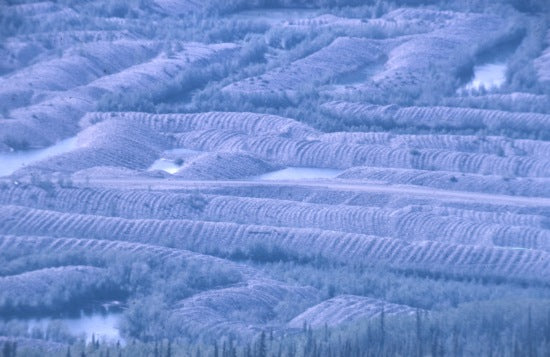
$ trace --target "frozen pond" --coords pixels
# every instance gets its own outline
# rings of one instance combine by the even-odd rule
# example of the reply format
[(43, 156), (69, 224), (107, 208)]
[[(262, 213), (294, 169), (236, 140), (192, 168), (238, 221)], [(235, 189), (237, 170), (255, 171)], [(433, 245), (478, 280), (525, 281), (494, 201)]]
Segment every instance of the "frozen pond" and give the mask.
[(148, 171), (155, 171), (157, 170), (164, 171), (168, 173), (173, 174), (177, 173), (177, 172), (182, 167), (174, 162), (176, 161), (168, 159), (162, 158), (157, 160), (149, 167)]
[(300, 167), (289, 167), (284, 169), (263, 174), (252, 178), (254, 180), (289, 180), (312, 179), (327, 179), (334, 178), (341, 174), (344, 170), (328, 169), (322, 168)]
[(191, 157), (201, 153), (202, 152), (189, 149), (180, 148), (180, 149), (167, 150), (162, 154), (160, 158), (153, 163), (148, 169), (148, 171), (154, 171), (158, 170), (173, 174), (177, 173), (180, 169), (183, 163), (185, 158)]
[(471, 81), (464, 86), (465, 90), (479, 89), (483, 86), (485, 89), (498, 88), (505, 82), (506, 78), (506, 63), (502, 62), (497, 62), (495, 63), (490, 63), (479, 65), (474, 67), (474, 76)]
[(76, 136), (59, 142), (56, 144), (47, 148), (22, 151), (18, 151), (6, 153), (0, 153), (0, 176), (6, 176), (27, 165), (47, 158), (70, 151), (77, 147), (77, 141)]
[(115, 342), (120, 341), (122, 345), (124, 341), (120, 334), (118, 325), (122, 315), (120, 312), (96, 313), (87, 314), (82, 312), (79, 317), (54, 318), (48, 317), (33, 319), (16, 319), (16, 321), (25, 322), (28, 324), (29, 332), (37, 329), (45, 333), (49, 325), (52, 327), (58, 325), (63, 330), (76, 337), (83, 337), (89, 343), (94, 335), (96, 340), (102, 341)]
[(477, 64), (473, 68), (473, 75), (466, 84), (461, 87), (460, 89), (468, 91), (473, 90), (478, 90), (483, 87), (488, 90), (498, 88), (506, 82), (506, 77), (507, 63), (509, 59), (513, 54), (520, 42), (520, 37), (507, 42), (500, 44), (485, 52), (478, 55), (476, 60)]

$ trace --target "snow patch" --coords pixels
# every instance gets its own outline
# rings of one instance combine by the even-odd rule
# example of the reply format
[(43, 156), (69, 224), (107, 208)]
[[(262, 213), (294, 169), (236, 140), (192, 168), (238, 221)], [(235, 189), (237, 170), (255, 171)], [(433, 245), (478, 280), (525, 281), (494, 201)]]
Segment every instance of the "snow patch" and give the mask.
[(313, 179), (329, 179), (334, 178), (341, 174), (345, 170), (329, 169), (324, 168), (302, 167), (288, 167), (284, 169), (279, 170), (256, 176), (251, 179), (256, 180), (290, 180)]
[(6, 153), (0, 153), (0, 176), (7, 176), (20, 169), (30, 164), (47, 158), (71, 151), (78, 147), (77, 142), (77, 137), (67, 139), (63, 140), (52, 146), (42, 149), (37, 149), (22, 151), (18, 151)]

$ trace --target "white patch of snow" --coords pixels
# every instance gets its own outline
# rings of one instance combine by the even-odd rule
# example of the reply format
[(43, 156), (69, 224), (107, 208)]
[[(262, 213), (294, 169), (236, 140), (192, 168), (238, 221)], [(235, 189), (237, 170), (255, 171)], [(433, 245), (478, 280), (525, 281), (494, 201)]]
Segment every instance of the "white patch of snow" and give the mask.
[(172, 160), (162, 158), (155, 161), (148, 170), (149, 171), (156, 171), (158, 170), (168, 172), (166, 173), (174, 174), (178, 172), (180, 168), (180, 166), (178, 165)]
[(115, 342), (120, 341), (123, 345), (125, 340), (121, 337), (118, 325), (122, 315), (120, 312), (103, 314), (101, 313), (86, 314), (82, 313), (79, 317), (75, 317), (56, 319), (50, 318), (30, 319), (25, 321), (29, 324), (29, 330), (36, 328), (45, 331), (48, 325), (55, 321), (59, 321), (70, 331), (71, 335), (79, 337), (84, 335), (87, 343), (91, 342), (93, 335), (96, 340), (110, 342)]
[(284, 169), (263, 174), (252, 178), (252, 180), (289, 180), (312, 179), (320, 179), (324, 178), (327, 179), (334, 178), (341, 174), (343, 170), (330, 169), (322, 168), (300, 167), (289, 167)]
[(483, 86), (485, 89), (498, 88), (505, 82), (506, 78), (506, 64), (502, 62), (495, 63), (490, 63), (479, 65), (474, 67), (474, 76), (472, 80), (463, 87), (467, 90), (479, 89)]
[(194, 156), (201, 153), (200, 151), (182, 148), (177, 148), (179, 149), (175, 149), (164, 151), (160, 158), (153, 163), (148, 169), (148, 171), (158, 171), (156, 170), (164, 171), (168, 173), (173, 174), (177, 173), (181, 168), (181, 164), (177, 164), (177, 159), (181, 156)]
[(77, 137), (67, 139), (63, 140), (52, 146), (42, 149), (36, 149), (4, 153), (0, 153), (0, 176), (6, 176), (11, 174), (17, 170), (32, 163), (57, 155), (71, 151), (77, 147)]

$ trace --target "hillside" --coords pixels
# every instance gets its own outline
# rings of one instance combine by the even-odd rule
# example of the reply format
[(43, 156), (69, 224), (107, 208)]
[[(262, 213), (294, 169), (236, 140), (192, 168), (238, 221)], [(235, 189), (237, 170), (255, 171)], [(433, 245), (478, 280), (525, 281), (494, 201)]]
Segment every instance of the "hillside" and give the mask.
[(56, 1), (8, 0), (0, 5), (0, 343), (6, 356), (297, 356), (547, 356), (550, 350), (550, 9), (546, 1), (318, 1), (70, 0)]

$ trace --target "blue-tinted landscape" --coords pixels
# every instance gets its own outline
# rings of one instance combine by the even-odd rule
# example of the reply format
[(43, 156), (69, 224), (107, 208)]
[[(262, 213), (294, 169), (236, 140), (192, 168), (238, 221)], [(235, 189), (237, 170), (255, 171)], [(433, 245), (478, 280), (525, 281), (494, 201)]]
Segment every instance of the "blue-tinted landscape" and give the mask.
[(0, 356), (153, 357), (385, 357), (550, 356), (550, 2), (543, 0), (456, 1), (452, 0), (255, 0), (205, 1), (191, 0), (0, 0)]

